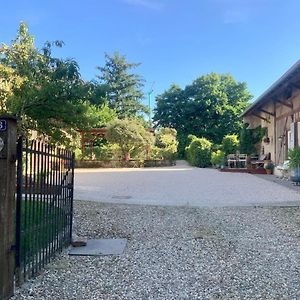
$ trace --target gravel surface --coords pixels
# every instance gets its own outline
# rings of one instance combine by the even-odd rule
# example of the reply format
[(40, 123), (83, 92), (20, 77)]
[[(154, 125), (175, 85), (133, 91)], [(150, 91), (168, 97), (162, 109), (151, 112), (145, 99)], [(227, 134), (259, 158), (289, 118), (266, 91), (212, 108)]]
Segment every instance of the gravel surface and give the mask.
[(296, 191), (270, 181), (264, 180), (254, 175), (242, 173), (227, 173), (212, 169), (195, 168), (188, 165), (183, 161), (178, 161), (176, 166), (172, 167), (158, 168), (126, 169), (76, 169), (75, 174), (75, 199), (80, 200), (89, 200), (101, 202), (114, 203), (141, 204), (180, 206), (185, 205), (204, 207), (241, 206), (270, 205), (300, 205), (300, 197), (299, 192), (300, 188)]
[(82, 201), (75, 201), (75, 229), (78, 235), (90, 238), (128, 238), (128, 244), (122, 256), (89, 257), (70, 257), (65, 253), (48, 266), (42, 274), (19, 289), (13, 299), (154, 299), (300, 299), (300, 220), (300, 212), (298, 207), (247, 207), (209, 208), (175, 207), (110, 204)]

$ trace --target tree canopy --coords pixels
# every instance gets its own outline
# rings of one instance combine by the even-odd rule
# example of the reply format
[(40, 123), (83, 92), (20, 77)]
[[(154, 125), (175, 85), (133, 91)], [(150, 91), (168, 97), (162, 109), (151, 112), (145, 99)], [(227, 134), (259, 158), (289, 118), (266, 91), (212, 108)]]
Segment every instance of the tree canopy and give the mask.
[(94, 107), (89, 101), (94, 98), (100, 87), (94, 87), (89, 83), (82, 80), (77, 62), (71, 59), (66, 59), (56, 58), (52, 56), (52, 50), (53, 46), (60, 47), (64, 44), (60, 40), (53, 43), (47, 42), (44, 47), (40, 50), (35, 46), (33, 36), (29, 34), (28, 28), (25, 23), (21, 23), (17, 36), (10, 45), (3, 44), (0, 49), (0, 71), (1, 75), (0, 88), (0, 112), (17, 116), (21, 120), (22, 130), (34, 129), (41, 133), (51, 137), (54, 142), (58, 141), (63, 142), (75, 132), (74, 130), (93, 126), (108, 118), (108, 110), (103, 101)]
[(249, 103), (251, 96), (248, 91), (245, 83), (235, 81), (231, 75), (211, 73), (200, 77), (191, 84), (182, 89), (174, 84), (161, 95), (157, 96), (156, 100), (157, 106), (155, 110), (154, 120), (157, 126), (170, 127), (175, 128), (180, 136), (187, 136), (191, 134), (207, 138), (215, 143), (220, 143), (226, 134), (230, 134), (239, 133), (242, 126), (242, 122), (239, 116)]
[(98, 77), (107, 88), (106, 93), (109, 105), (109, 107), (115, 110), (119, 118), (124, 118), (137, 116), (139, 114), (147, 111), (146, 107), (141, 102), (144, 95), (142, 91), (143, 83), (143, 79), (138, 74), (130, 73), (130, 70), (140, 65), (136, 63), (128, 63), (125, 57), (116, 52), (112, 55), (105, 54), (105, 59), (106, 61), (104, 67), (98, 67), (101, 73)]
[(125, 159), (129, 159), (131, 153), (138, 151), (142, 152), (146, 150), (154, 143), (154, 139), (153, 135), (149, 132), (136, 120), (123, 119), (121, 120), (116, 120), (111, 123), (108, 127), (107, 131), (106, 138), (109, 142), (113, 144), (117, 144), (120, 148)]

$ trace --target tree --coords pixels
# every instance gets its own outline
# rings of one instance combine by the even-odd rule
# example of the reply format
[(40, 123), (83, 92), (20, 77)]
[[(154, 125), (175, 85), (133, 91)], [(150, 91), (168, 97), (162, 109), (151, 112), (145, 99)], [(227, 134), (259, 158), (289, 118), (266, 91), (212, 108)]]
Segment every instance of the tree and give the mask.
[(3, 113), (2, 114), (7, 112), (7, 100), (11, 97), (13, 96), (14, 90), (15, 89), (19, 89), (22, 84), (24, 80), (24, 79), (16, 74), (16, 73), (12, 68), (4, 66), (5, 65), (0, 64), (0, 113)]
[[(245, 83), (237, 82), (229, 75), (212, 73), (207, 75), (199, 77), (190, 85), (186, 86), (184, 90), (174, 85), (168, 90), (156, 98), (157, 106), (155, 110), (154, 120), (157, 126), (168, 126), (176, 129), (178, 133), (180, 143), (186, 143), (188, 134), (206, 137), (214, 143), (221, 143), (223, 137), (227, 134), (231, 134), (238, 133), (242, 127), (242, 122), (239, 116), (247, 106), (251, 97), (248, 91)], [(179, 146), (182, 150), (182, 145)]]
[(106, 62), (104, 67), (98, 67), (101, 73), (98, 77), (101, 81), (101, 82), (107, 86), (107, 95), (109, 107), (115, 110), (119, 118), (123, 118), (134, 117), (140, 113), (147, 112), (146, 107), (141, 102), (144, 95), (142, 91), (143, 83), (143, 79), (139, 75), (128, 72), (132, 69), (140, 65), (136, 63), (128, 63), (125, 57), (116, 52), (111, 56), (105, 53), (105, 58)]
[(137, 152), (143, 152), (147, 150), (154, 142), (154, 138), (150, 132), (149, 132), (139, 123), (135, 120), (124, 119), (120, 120), (115, 120), (108, 126), (107, 131), (106, 137), (107, 141), (113, 144), (117, 144), (120, 148), (122, 153), (125, 160), (129, 160), (132, 153)]
[[(100, 107), (92, 107), (88, 101), (93, 92), (90, 85), (82, 80), (79, 71), (79, 67), (76, 61), (69, 59), (63, 59), (52, 57), (52, 46), (62, 47), (63, 43), (59, 41), (53, 43), (47, 42), (44, 47), (40, 50), (35, 47), (33, 36), (29, 34), (27, 24), (21, 23), (16, 39), (12, 41), (11, 45), (3, 44), (0, 50), (0, 70), (1, 74), (5, 71), (4, 82), (9, 87), (7, 92), (3, 92), (2, 83), (1, 88), (1, 111), (16, 116), (21, 120), (22, 131), (36, 130), (40, 133), (51, 137), (52, 142), (59, 142), (63, 143), (69, 140), (72, 135), (76, 134), (76, 129), (87, 128), (92, 126), (98, 122), (103, 116)], [(91, 119), (91, 109), (94, 114)]]
[(160, 126), (164, 127), (175, 128), (179, 131), (184, 130), (184, 123), (181, 122), (184, 116), (186, 100), (183, 95), (183, 90), (177, 85), (173, 84), (171, 87), (162, 94), (156, 97), (156, 106), (155, 110), (154, 121)]

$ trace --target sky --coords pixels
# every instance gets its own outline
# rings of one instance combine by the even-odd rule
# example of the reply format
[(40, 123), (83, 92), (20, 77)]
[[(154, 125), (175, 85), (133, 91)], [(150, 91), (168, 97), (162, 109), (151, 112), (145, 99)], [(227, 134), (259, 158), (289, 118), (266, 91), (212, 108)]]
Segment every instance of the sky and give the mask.
[(0, 42), (9, 43), (15, 37), (20, 21), (25, 21), (35, 38), (36, 46), (41, 47), (45, 41), (63, 40), (65, 44), (63, 48), (55, 51), (55, 56), (76, 59), (79, 64), (82, 76), (86, 80), (94, 79), (98, 73), (96, 66), (104, 66), (104, 53), (111, 54), (116, 51), (125, 56), (129, 62), (140, 62), (141, 64), (135, 71), (145, 79), (145, 94), (149, 91), (154, 82), (152, 104), (153, 109), (155, 95), (160, 94), (175, 83), (183, 88), (197, 78), (210, 72), (229, 73), (238, 81), (246, 82), (250, 93), (256, 98), (262, 93), (300, 58), (300, 0), (81, 0), (53, 0), (49, 1), (33, 0), (0, 0), (1, 13), (0, 20)]

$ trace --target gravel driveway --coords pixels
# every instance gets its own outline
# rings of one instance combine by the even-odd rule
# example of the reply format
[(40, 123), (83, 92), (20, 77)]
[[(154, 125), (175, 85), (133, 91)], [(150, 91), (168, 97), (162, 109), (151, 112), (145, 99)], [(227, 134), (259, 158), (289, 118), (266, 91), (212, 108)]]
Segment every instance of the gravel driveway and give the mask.
[(211, 207), (267, 205), (300, 205), (300, 194), (293, 190), (270, 181), (264, 180), (260, 177), (249, 174), (241, 173), (223, 173), (213, 169), (201, 169), (188, 166), (185, 162), (179, 161), (177, 166), (164, 168), (126, 169), (77, 169), (75, 179), (75, 199), (82, 200), (89, 200), (101, 202), (115, 203), (165, 205), (180, 206), (185, 205), (203, 207)]
[(87, 257), (69, 257), (65, 254), (53, 263), (49, 265), (45, 272), (32, 282), (28, 283), (19, 290), (13, 300), (22, 299), (69, 299), (151, 299), (155, 300), (166, 299), (300, 299), (300, 274), (299, 209), (291, 207), (285, 208), (258, 208), (250, 207), (228, 208), (203, 208), (105, 204), (83, 201), (75, 203), (77, 233), (91, 238), (108, 237), (123, 237), (129, 240), (123, 256)]
[(69, 257), (66, 251), (49, 265), (41, 275), (18, 290), (13, 300), (26, 299), (39, 299), (79, 300), (99, 299), (130, 300), (151, 299), (155, 300), (186, 299), (300, 299), (300, 225), (299, 192), (253, 175), (220, 173), (210, 169), (194, 169), (182, 163), (172, 168), (136, 170), (79, 170), (76, 175), (76, 198), (86, 201), (75, 201), (75, 231), (77, 235), (91, 238), (128, 238), (128, 243), (122, 256), (83, 257)]

